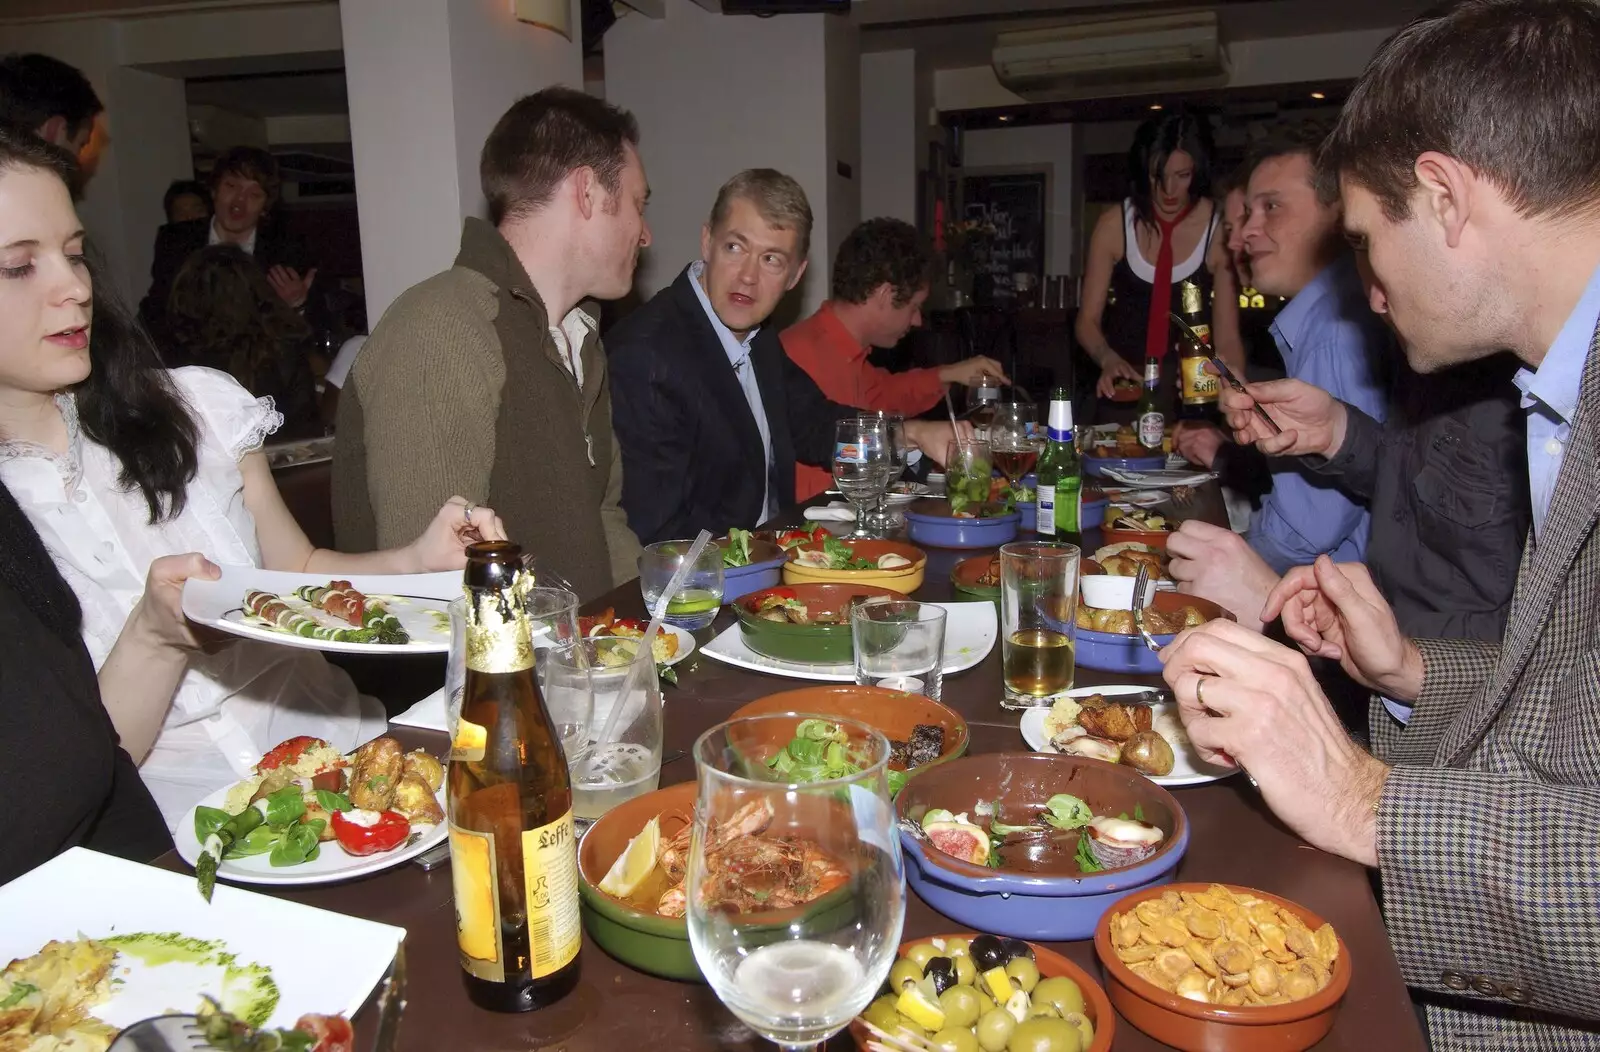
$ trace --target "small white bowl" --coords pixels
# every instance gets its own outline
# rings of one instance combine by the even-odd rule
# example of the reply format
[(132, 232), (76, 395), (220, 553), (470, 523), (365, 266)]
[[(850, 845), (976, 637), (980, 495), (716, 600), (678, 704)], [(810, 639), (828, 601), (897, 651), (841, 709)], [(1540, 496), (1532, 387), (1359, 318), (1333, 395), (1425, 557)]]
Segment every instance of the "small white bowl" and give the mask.
[[(1091, 608), (1114, 610), (1132, 610), (1133, 600), (1135, 578), (1114, 576), (1106, 574), (1090, 574), (1082, 576), (1080, 586), (1084, 605)], [(1147, 586), (1143, 605), (1147, 608), (1153, 603), (1157, 588)]]

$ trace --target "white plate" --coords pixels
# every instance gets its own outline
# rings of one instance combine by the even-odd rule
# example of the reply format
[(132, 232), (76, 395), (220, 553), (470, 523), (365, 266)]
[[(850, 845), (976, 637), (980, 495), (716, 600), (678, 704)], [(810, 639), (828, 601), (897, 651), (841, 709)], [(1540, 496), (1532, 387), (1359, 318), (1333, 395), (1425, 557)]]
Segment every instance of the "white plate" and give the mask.
[[(360, 653), (447, 653), (451, 634), (447, 604), (464, 593), (460, 571), (410, 575), (313, 575), (264, 570), (245, 566), (223, 566), (221, 577), (213, 582), (189, 578), (183, 590), (183, 611), (190, 620), (236, 635), (290, 646), (329, 652)], [(309, 585), (324, 586), (334, 579), (349, 580), (354, 588), (370, 596), (382, 598), (389, 611), (400, 621), (412, 639), (408, 644), (353, 643), (313, 639), (287, 633), (248, 620), (242, 606), (247, 590), (267, 591), (285, 598), (292, 606), (305, 607), (291, 596), (295, 588)]]
[(1170, 498), (1170, 494), (1160, 490), (1127, 490), (1117, 491), (1113, 497), (1111, 490), (1106, 490), (1108, 496), (1113, 504), (1119, 504), (1143, 508), (1150, 508), (1167, 502)]
[[(943, 672), (947, 675), (966, 670), (980, 663), (995, 646), (998, 630), (996, 608), (992, 602), (953, 602), (935, 604), (947, 609)], [(747, 647), (737, 623), (723, 631), (702, 649), (705, 655), (735, 667), (792, 678), (829, 682), (855, 682), (854, 663), (816, 664), (783, 660), (759, 654)]]
[(1129, 485), (1142, 488), (1157, 487), (1195, 486), (1219, 477), (1216, 472), (1190, 469), (1169, 469), (1145, 471), (1137, 471), (1110, 467), (1102, 469), (1102, 473), (1106, 476)]
[[(405, 933), (404, 929), (351, 917), (219, 884), (209, 905), (197, 892), (193, 874), (171, 872), (75, 847), (0, 888), (0, 961), (32, 956), (52, 939), (174, 932), (196, 939), (222, 941), (241, 964), (252, 963), (268, 967), (281, 997), (266, 1025), (288, 1028), (305, 1012), (355, 1015), (383, 975)], [(220, 968), (206, 969), (183, 963), (150, 966), (130, 955), (121, 955), (112, 973), (124, 980), (109, 999), (91, 1012), (112, 1026), (125, 1027), (138, 1020), (175, 1011), (194, 1011)]]
[[(1178, 718), (1175, 703), (1153, 704), (1155, 726), (1173, 746), (1175, 763), (1171, 773), (1161, 776), (1147, 776), (1154, 782), (1168, 788), (1209, 783), (1238, 773), (1236, 769), (1206, 764), (1184, 736), (1180, 744), (1164, 725), (1177, 723)], [(1025, 741), (1033, 751), (1050, 753), (1059, 751), (1052, 746), (1044, 730), (1047, 707), (1027, 709), (1022, 715), (1020, 728)], [(1067, 692), (1067, 697), (1082, 698), (1097, 694), (1111, 698), (1123, 694), (1145, 691), (1148, 687), (1128, 685), (1114, 685), (1077, 688)]]
[[(447, 835), (447, 823), (414, 826), (413, 833), (420, 833), (415, 842), (388, 852), (364, 856), (354, 856), (347, 853), (334, 841), (322, 842), (318, 858), (296, 866), (273, 867), (268, 853), (236, 859), (224, 859), (218, 866), (218, 880), (263, 885), (290, 886), (332, 883), (351, 879), (391, 868), (408, 861), (444, 841)], [(174, 843), (179, 856), (192, 868), (200, 857), (201, 846), (194, 834), (194, 815), (198, 805), (222, 809), (229, 786), (211, 793), (183, 815), (174, 833)], [(443, 785), (436, 794), (442, 808), (446, 807), (445, 790)]]

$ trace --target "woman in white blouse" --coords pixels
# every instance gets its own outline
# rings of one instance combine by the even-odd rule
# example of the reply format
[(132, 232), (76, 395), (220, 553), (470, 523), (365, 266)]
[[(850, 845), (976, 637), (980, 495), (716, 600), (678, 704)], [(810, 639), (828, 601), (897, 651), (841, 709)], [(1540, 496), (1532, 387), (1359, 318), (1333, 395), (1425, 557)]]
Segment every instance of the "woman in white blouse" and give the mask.
[(382, 705), (358, 694), (347, 675), (314, 652), (241, 639), (201, 652), (186, 628), (179, 603), (187, 576), (215, 577), (215, 562), (334, 576), (358, 573), (408, 573), (459, 568), (465, 542), (502, 536), (493, 513), (453, 498), (413, 545), (355, 556), (313, 548), (281, 500), (260, 445), (282, 422), (269, 401), (255, 399), (227, 374), (203, 368), (163, 370), (148, 339), (104, 287), (94, 296), (81, 227), (68, 192), (72, 159), (29, 135), (0, 131), (0, 477), (27, 513), (83, 607), (83, 638), (99, 672), (102, 694), (116, 729), (171, 826), (202, 796), (245, 775), (266, 749), (291, 736), (308, 733), (347, 750), (383, 731)]

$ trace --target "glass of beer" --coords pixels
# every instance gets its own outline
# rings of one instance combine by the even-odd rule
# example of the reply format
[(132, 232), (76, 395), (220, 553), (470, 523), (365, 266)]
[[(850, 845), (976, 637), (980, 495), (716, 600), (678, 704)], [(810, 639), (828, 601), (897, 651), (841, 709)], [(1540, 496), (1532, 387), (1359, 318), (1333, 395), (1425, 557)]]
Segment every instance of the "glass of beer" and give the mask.
[(1001, 566), (1001, 636), (1005, 692), (1002, 707), (1020, 709), (1047, 705), (1074, 685), (1075, 614), (1077, 605), (1080, 549), (1071, 544), (1018, 542), (1004, 545), (998, 550)]

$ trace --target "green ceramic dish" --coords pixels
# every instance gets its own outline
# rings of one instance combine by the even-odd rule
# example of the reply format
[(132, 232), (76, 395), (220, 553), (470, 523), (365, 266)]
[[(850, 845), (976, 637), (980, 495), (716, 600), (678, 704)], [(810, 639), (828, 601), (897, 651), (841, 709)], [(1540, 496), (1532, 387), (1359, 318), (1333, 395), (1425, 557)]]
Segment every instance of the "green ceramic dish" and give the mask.
[(762, 598), (775, 591), (793, 593), (795, 598), (805, 603), (811, 616), (836, 617), (847, 614), (851, 600), (859, 596), (901, 598), (898, 592), (875, 585), (823, 584), (796, 584), (751, 593), (734, 604), (745, 645), (757, 653), (782, 660), (822, 664), (850, 663), (853, 659), (852, 631), (847, 617), (836, 623), (796, 624), (765, 619), (754, 612)]
[(978, 579), (986, 574), (996, 555), (991, 552), (961, 560), (953, 569), (951, 575), (951, 583), (958, 598), (971, 601), (992, 601), (998, 609), (1002, 589), (997, 585), (978, 584)]

